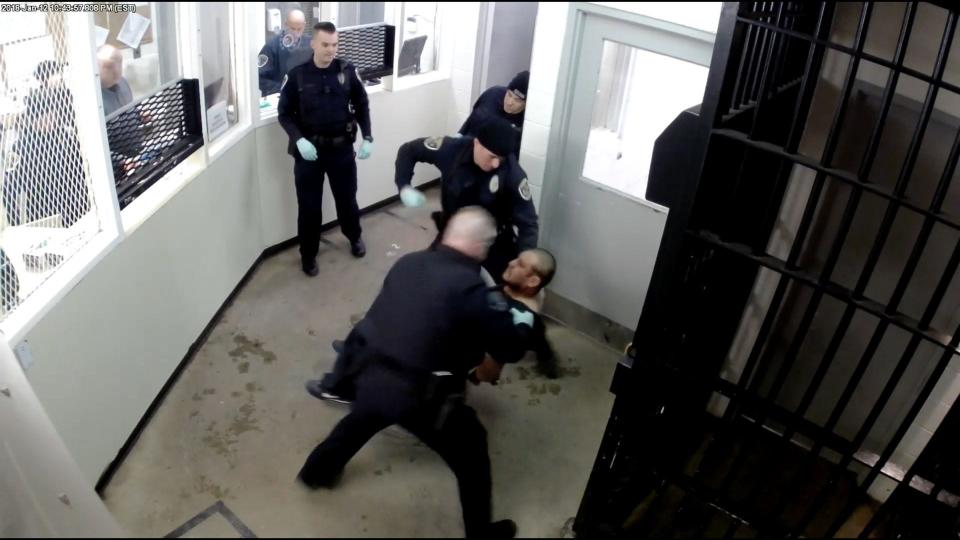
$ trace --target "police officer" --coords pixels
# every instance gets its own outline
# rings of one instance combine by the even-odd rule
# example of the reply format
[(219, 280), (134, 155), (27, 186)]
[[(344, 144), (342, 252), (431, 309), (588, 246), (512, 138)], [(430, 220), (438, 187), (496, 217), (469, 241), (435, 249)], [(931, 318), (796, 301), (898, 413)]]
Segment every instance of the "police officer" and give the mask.
[(512, 150), (513, 129), (507, 121), (492, 117), (480, 125), (476, 137), (436, 137), (415, 139), (401, 146), (397, 154), (395, 179), (403, 204), (409, 207), (423, 206), (426, 197), (410, 185), (416, 162), (424, 162), (436, 165), (441, 171), (441, 193), (442, 213), (436, 217), (438, 229), (442, 229), (447, 217), (460, 208), (472, 205), (482, 206), (492, 213), (497, 220), (498, 236), (483, 267), (499, 282), (508, 263), (522, 250), (536, 247), (538, 239), (538, 220), (525, 172), (520, 167)]
[[(347, 341), (359, 371), (355, 377), (356, 397), (350, 413), (340, 421), (327, 438), (313, 450), (297, 477), (310, 488), (332, 487), (349, 460), (380, 430), (398, 423), (439, 454), (452, 469), (458, 481), (466, 537), (514, 537), (516, 526), (510, 519), (491, 524), (491, 475), (485, 430), (473, 410), (463, 402), (467, 372), (483, 363), (485, 350), (498, 362), (515, 362), (523, 355), (520, 345), (533, 325), (533, 313), (522, 308), (510, 308), (503, 296), (489, 291), (479, 276), (479, 266), (496, 234), (494, 222), (488, 212), (476, 207), (463, 209), (451, 218), (441, 244), (434, 249), (412, 253), (399, 259), (387, 274), (381, 292), (356, 328), (357, 339)], [(477, 377), (486, 381), (483, 370)]]
[(304, 13), (300, 10), (293, 10), (288, 13), (285, 30), (280, 34), (271, 38), (262, 48), (258, 57), (259, 77), (259, 85), (262, 97), (280, 92), (283, 79), (291, 68), (309, 60), (312, 52), (310, 48), (310, 37), (304, 35), (306, 22)]
[(507, 87), (495, 86), (484, 91), (476, 102), (470, 115), (459, 131), (460, 135), (476, 136), (482, 123), (488, 119), (494, 117), (502, 118), (510, 123), (515, 131), (513, 152), (519, 154), (524, 118), (529, 78), (529, 71), (522, 71), (513, 78)]
[[(545, 249), (533, 248), (522, 252), (509, 263), (502, 276), (502, 286), (487, 284), (491, 289), (502, 293), (509, 306), (532, 312), (534, 317), (532, 329), (528, 334), (524, 349), (534, 351), (537, 360), (536, 369), (550, 379), (558, 378), (560, 373), (555, 354), (546, 336), (546, 327), (540, 314), (542, 307), (542, 291), (554, 277), (556, 270), (556, 261), (553, 255)], [(321, 400), (347, 404), (355, 398), (353, 379), (356, 369), (355, 357), (351, 353), (357, 349), (356, 345), (362, 338), (355, 326), (344, 341), (333, 341), (333, 348), (338, 355), (332, 370), (319, 379), (309, 380), (306, 385), (308, 393)]]
[(345, 60), (335, 58), (338, 46), (338, 38), (335, 26), (327, 21), (315, 24), (311, 46), (314, 52), (313, 60), (295, 67), (289, 73), (281, 91), (278, 107), (278, 121), (289, 136), (288, 152), (296, 159), (294, 169), (298, 203), (298, 233), (303, 271), (312, 277), (318, 273), (315, 258), (318, 252), (322, 220), (321, 209), (324, 173), (329, 177), (341, 230), (351, 243), (351, 252), (356, 257), (363, 257), (366, 251), (361, 235), (357, 200), (357, 172), (353, 147), (358, 123), (364, 139), (355, 157), (363, 160), (369, 157), (373, 143), (367, 94), (354, 66)]

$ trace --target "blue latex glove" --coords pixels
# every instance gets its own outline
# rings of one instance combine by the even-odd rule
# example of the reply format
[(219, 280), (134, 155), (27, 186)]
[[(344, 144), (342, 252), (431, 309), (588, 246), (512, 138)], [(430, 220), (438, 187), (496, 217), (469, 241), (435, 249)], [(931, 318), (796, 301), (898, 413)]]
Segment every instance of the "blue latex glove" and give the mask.
[(305, 160), (314, 161), (317, 159), (317, 151), (313, 143), (302, 137), (296, 141), (296, 145), (300, 154)]
[(409, 186), (403, 187), (400, 192), (400, 197), (404, 206), (414, 208), (423, 206), (426, 202), (426, 198), (424, 194), (415, 188)]
[(369, 141), (363, 140), (357, 153), (357, 159), (366, 159), (370, 156), (373, 147), (373, 143)]
[(516, 308), (511, 308), (510, 311), (512, 315), (513, 319), (513, 325), (518, 326), (524, 324), (531, 328), (533, 327), (534, 317), (533, 313), (529, 311), (522, 311)]

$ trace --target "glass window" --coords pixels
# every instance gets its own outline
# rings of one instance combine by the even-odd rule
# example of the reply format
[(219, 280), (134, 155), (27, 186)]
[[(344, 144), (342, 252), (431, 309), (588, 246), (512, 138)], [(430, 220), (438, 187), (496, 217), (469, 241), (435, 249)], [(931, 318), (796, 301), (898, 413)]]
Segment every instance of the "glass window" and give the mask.
[(63, 263), (78, 253), (102, 230), (88, 160), (83, 151), (82, 134), (89, 135), (78, 120), (78, 112), (90, 96), (89, 78), (81, 85), (69, 64), (68, 35), (63, 14), (33, 12), (0, 16), (0, 175), (0, 316), (0, 322), (57, 271)]
[(403, 2), (403, 16), (400, 49), (396, 71), (398, 78), (432, 71), (436, 69), (437, 63), (437, 41), (439, 36), (437, 23), (438, 15), (438, 2)]
[(283, 78), (291, 68), (310, 59), (312, 55), (310, 44), (313, 26), (323, 18), (319, 3), (281, 2), (265, 2), (265, 26), (264, 43), (258, 55), (257, 64), (261, 97), (268, 98), (261, 101), (261, 108), (276, 107)]
[(152, 2), (136, 4), (136, 12), (118, 13), (99, 12), (94, 15), (94, 31), (97, 48), (97, 61), (99, 69), (104, 115), (108, 117), (129, 103), (154, 93), (162, 86), (180, 78), (181, 71), (178, 60), (178, 48), (176, 32), (175, 4), (166, 2)]
[[(583, 176), (595, 182), (641, 199), (645, 199), (647, 180), (655, 140), (680, 112), (702, 102), (709, 68), (667, 56), (605, 40), (600, 69), (600, 74), (583, 172)], [(659, 74), (655, 80), (649, 78), (650, 73)]]
[(235, 66), (234, 28), (232, 22), (235, 3), (218, 2), (198, 3), (199, 19), (204, 22), (200, 30), (203, 86), (206, 110), (208, 141), (214, 141), (239, 121), (238, 111)]
[(374, 23), (380, 23), (385, 21), (385, 2), (338, 2), (337, 9), (336, 25), (339, 27), (348, 27)]

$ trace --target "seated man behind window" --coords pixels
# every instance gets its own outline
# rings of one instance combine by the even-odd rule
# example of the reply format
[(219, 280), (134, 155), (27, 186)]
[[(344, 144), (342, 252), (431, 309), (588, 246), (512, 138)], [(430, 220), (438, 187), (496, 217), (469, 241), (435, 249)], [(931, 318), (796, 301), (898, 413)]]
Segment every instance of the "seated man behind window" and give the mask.
[(130, 86), (123, 76), (122, 55), (120, 51), (111, 45), (103, 45), (98, 50), (97, 57), (101, 83), (102, 97), (105, 117), (131, 102), (133, 98)]
[(286, 30), (270, 39), (261, 50), (258, 58), (259, 74), (259, 85), (262, 97), (280, 92), (281, 86), (284, 78), (291, 68), (312, 58), (313, 51), (310, 46), (310, 36), (304, 36), (306, 21), (304, 13), (300, 10), (293, 10), (288, 13), (286, 24)]

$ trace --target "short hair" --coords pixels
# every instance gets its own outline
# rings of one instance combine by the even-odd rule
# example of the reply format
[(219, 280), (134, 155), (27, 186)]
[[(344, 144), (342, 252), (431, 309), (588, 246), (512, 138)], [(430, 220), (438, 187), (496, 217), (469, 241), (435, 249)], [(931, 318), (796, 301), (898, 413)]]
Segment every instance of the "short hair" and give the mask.
[(319, 22), (314, 25), (313, 29), (316, 31), (321, 31), (329, 33), (336, 33), (337, 31), (336, 26), (332, 22), (326, 21), (322, 21), (324, 22)]
[(556, 272), (556, 259), (550, 252), (542, 248), (534, 248), (527, 251), (533, 252), (537, 260), (533, 268), (534, 272), (540, 277), (541, 281), (539, 289), (545, 288), (552, 280)]
[(299, 9), (294, 9), (289, 11), (286, 18), (287, 22), (289, 23), (291, 19), (301, 20), (304, 22), (307, 20), (303, 11)]
[(457, 243), (464, 243), (476, 245), (485, 245), (488, 249), (497, 235), (495, 219), (487, 210), (479, 206), (468, 206), (458, 210), (450, 219), (445, 228), (443, 237), (445, 241), (451, 241)]
[(123, 58), (122, 53), (119, 49), (109, 44), (104, 44), (97, 49), (97, 59), (104, 61), (113, 60), (117, 59), (122, 63)]

